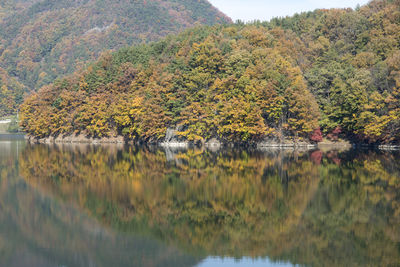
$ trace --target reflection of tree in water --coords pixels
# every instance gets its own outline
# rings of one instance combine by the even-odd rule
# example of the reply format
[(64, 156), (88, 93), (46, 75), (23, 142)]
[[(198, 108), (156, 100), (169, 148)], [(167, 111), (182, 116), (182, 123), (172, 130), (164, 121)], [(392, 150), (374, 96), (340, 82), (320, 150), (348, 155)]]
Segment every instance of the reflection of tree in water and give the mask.
[(198, 150), (176, 151), (168, 154), (168, 160), (165, 151), (154, 149), (88, 147), (72, 149), (68, 146), (33, 146), (27, 148), (20, 158), (24, 177), (28, 183), (85, 209), (102, 223), (122, 231), (146, 233), (170, 244), (174, 244), (198, 255), (237, 256), (268, 256), (278, 260), (289, 260), (294, 263), (322, 266), (337, 266), (394, 265), (400, 260), (398, 246), (400, 239), (399, 192), (399, 166), (395, 164), (396, 154), (372, 152), (298, 152), (280, 151), (270, 152), (220, 151), (215, 153)]
[[(78, 202), (64, 202), (53, 198), (43, 190), (41, 186), (36, 189), (32, 188), (24, 179), (18, 177), (17, 152), (16, 144), (8, 145), (7, 156), (3, 155), (0, 160), (0, 266), (7, 266), (112, 266), (192, 266), (199, 261), (192, 256), (183, 254), (174, 247), (168, 247), (160, 242), (149, 239), (141, 235), (128, 235), (116, 232), (100, 224), (80, 211)], [(59, 174), (49, 175), (55, 185), (62, 183), (63, 177)], [(89, 151), (75, 151), (73, 158), (78, 160)], [(38, 168), (42, 168), (49, 159), (43, 158), (36, 158), (33, 162), (43, 161)], [(38, 170), (36, 166), (32, 166), (33, 173)], [(33, 151), (30, 147), (22, 152)], [(5, 147), (5, 144), (0, 144), (0, 149)], [(21, 156), (21, 160), (26, 160), (26, 156)], [(43, 151), (50, 152), (46, 147)], [(33, 156), (29, 153), (27, 157)]]

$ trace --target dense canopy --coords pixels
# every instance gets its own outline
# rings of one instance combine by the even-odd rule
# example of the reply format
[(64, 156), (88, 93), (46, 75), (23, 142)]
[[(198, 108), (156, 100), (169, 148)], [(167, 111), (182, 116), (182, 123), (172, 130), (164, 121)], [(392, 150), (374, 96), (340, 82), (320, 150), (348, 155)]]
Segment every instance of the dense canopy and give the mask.
[(101, 59), (83, 71), (44, 87), (26, 100), (22, 107), (22, 127), (31, 135), (41, 137), (80, 134), (96, 137), (121, 135), (130, 140), (158, 141), (164, 138), (168, 128), (176, 129), (180, 138), (198, 143), (215, 137), (227, 142), (253, 142), (270, 138), (321, 141), (321, 132), (334, 141), (340, 135), (360, 142), (375, 143), (388, 143), (399, 142), (400, 136), (400, 0), (373, 1), (357, 10), (346, 9), (319, 10), (263, 23), (205, 26), (195, 28), (155, 43), (122, 49), (115, 53), (104, 53)]
[(0, 4), (0, 67), (7, 71), (10, 79), (16, 79), (24, 86), (24, 90), (11, 86), (10, 90), (19, 97), (6, 104), (0, 103), (0, 117), (3, 113), (10, 114), (15, 113), (16, 109), (11, 107), (21, 103), (22, 96), (25, 91), (32, 91), (52, 82), (58, 77), (73, 73), (74, 71), (85, 67), (87, 63), (97, 59), (101, 51), (108, 49), (114, 50), (123, 47), (146, 42), (158, 40), (166, 35), (180, 32), (186, 28), (201, 24), (227, 23), (231, 20), (221, 13), (205, 0), (194, 1), (190, 0), (136, 0), (132, 1), (120, 0), (1, 0)]

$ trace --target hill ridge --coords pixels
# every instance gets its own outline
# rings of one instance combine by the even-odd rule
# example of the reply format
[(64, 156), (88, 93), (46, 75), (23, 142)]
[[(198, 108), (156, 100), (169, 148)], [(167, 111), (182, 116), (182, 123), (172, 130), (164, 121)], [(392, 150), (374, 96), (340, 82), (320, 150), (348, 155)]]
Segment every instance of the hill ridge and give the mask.
[[(180, 32), (185, 29), (199, 24), (231, 23), (230, 19), (211, 5), (208, 1), (172, 0), (165, 1), (155, 0), (116, 1), (106, 0), (71, 0), (67, 1), (57, 0), (48, 0), (18, 1), (5, 1), (0, 9), (0, 67), (7, 71), (10, 78), (16, 78), (26, 87), (26, 91), (35, 90), (63, 76), (71, 73), (98, 58), (101, 52), (105, 50), (115, 50), (122, 47), (150, 41), (155, 41), (170, 34)], [(0, 116), (14, 111), (0, 105)], [(19, 94), (17, 98), (23, 97)]]

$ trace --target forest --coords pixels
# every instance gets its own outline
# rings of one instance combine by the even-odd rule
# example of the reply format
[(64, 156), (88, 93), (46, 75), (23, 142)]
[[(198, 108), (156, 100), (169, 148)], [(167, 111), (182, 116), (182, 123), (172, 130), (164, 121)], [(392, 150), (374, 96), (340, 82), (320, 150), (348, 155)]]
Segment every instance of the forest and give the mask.
[(26, 98), (21, 108), (21, 126), (28, 134), (38, 138), (79, 134), (95, 137), (123, 136), (127, 139), (152, 143), (162, 141), (168, 128), (176, 129), (179, 138), (196, 143), (202, 143), (214, 137), (224, 142), (244, 143), (248, 144), (271, 139), (319, 142), (324, 137), (333, 140), (345, 138), (354, 142), (372, 144), (391, 144), (400, 142), (400, 0), (375, 0), (355, 10), (349, 9), (318, 10), (264, 22), (242, 23), (195, 27), (177, 35), (171, 35), (160, 41), (121, 49), (113, 53), (104, 52), (98, 61), (81, 71), (43, 87), (37, 92)]
[[(24, 95), (52, 82), (57, 78), (70, 74), (79, 69), (84, 69), (87, 64), (97, 59), (101, 52), (105, 50), (114, 50), (124, 47), (158, 40), (167, 35), (180, 32), (187, 28), (203, 24), (227, 23), (232, 21), (212, 6), (208, 1), (176, 0), (161, 1), (157, 0), (136, 0), (132, 1), (118, 0), (1, 0), (0, 5), (0, 72), (2, 84), (7, 86), (9, 94), (0, 92), (0, 116), (16, 114), (17, 106), (22, 103)], [(7, 80), (2, 73), (7, 72)], [(19, 84), (13, 84), (15, 79)]]
[(15, 114), (18, 109), (19, 104), (23, 103), (23, 97), (26, 91), (25, 86), (19, 82), (15, 78), (11, 78), (5, 70), (0, 67), (0, 118), (7, 115)]

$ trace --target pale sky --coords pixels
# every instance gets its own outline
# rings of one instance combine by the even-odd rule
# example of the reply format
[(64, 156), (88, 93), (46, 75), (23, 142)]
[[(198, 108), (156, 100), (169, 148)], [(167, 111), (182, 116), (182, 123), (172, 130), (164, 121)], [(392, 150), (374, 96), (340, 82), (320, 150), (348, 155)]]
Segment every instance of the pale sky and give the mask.
[(221, 11), (230, 17), (235, 21), (239, 19), (243, 21), (250, 21), (258, 19), (262, 21), (269, 20), (274, 17), (288, 16), (305, 11), (311, 11), (320, 8), (343, 8), (348, 7), (355, 8), (358, 4), (363, 5), (369, 2), (368, 0), (208, 0)]

